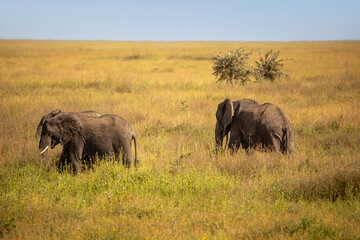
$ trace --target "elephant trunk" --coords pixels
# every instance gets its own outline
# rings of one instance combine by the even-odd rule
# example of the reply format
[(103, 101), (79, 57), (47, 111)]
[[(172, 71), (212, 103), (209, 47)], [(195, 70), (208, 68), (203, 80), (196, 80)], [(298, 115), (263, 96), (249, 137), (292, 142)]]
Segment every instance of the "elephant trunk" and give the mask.
[(39, 142), (39, 148), (40, 154), (42, 154), (46, 152), (51, 143), (51, 136), (50, 138), (49, 134), (44, 134), (46, 135), (42, 135)]
[(221, 152), (223, 149), (223, 145), (224, 131), (218, 123), (216, 124), (215, 133), (215, 139), (216, 149), (217, 153), (219, 151)]

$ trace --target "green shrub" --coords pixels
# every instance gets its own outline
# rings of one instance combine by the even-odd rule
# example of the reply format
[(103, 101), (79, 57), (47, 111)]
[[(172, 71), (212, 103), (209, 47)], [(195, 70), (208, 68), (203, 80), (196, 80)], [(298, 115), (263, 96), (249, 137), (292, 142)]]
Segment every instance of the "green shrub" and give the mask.
[(282, 76), (287, 76), (281, 70), (283, 67), (283, 61), (290, 60), (288, 59), (279, 59), (280, 51), (275, 52), (271, 50), (268, 52), (263, 56), (262, 56), (261, 52), (259, 53), (260, 57), (259, 61), (256, 61), (256, 66), (254, 70), (254, 74), (257, 81), (266, 80), (274, 81)]
[(247, 63), (249, 56), (252, 52), (246, 53), (243, 48), (238, 48), (240, 49), (230, 51), (225, 54), (218, 54), (212, 59), (214, 72), (213, 73), (220, 83), (224, 81), (227, 83), (235, 84), (239, 82), (243, 84), (249, 80), (252, 73), (252, 67)]

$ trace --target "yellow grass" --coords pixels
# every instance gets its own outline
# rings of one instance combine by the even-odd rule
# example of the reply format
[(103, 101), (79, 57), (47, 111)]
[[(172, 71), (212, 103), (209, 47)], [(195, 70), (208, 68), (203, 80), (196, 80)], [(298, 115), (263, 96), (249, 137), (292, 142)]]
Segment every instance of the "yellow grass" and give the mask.
[[(360, 136), (360, 42), (185, 42), (105, 42), (0, 40), (0, 236), (9, 239), (191, 239), (288, 239), (360, 239), (360, 204), (358, 193), (360, 182), (359, 152)], [(38, 152), (38, 140), (34, 137), (36, 128), (42, 116), (57, 108), (67, 111), (95, 110), (103, 114), (110, 113), (122, 116), (132, 124), (138, 136), (139, 170), (125, 170), (121, 164), (103, 163), (76, 176), (66, 173), (59, 173), (54, 169), (48, 173)], [(237, 99), (252, 98), (262, 103), (271, 102), (282, 108), (292, 121), (295, 131), (296, 154), (289, 158), (274, 153), (254, 152), (247, 154), (242, 151), (232, 156), (228, 154), (217, 156), (213, 152), (216, 105), (226, 98)], [(294, 59), (285, 62), (284, 71), (288, 76), (277, 81), (235, 86), (217, 84), (212, 72), (211, 58), (217, 53), (241, 47), (248, 51), (254, 50), (250, 60), (258, 59), (256, 49), (281, 51), (281, 57)], [(59, 158), (61, 147), (57, 146), (50, 154), (53, 163)]]

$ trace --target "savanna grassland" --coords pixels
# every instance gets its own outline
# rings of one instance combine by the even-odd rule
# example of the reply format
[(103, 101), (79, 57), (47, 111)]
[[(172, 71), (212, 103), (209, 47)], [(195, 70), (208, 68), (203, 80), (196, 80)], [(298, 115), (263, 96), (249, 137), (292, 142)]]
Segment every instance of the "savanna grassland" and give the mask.
[[(30, 41), (0, 40), (0, 237), (8, 239), (360, 239), (360, 110), (360, 42), (253, 42), (108, 42)], [(130, 122), (137, 133), (139, 164), (138, 170), (127, 170), (118, 162), (104, 161), (76, 176), (68, 172), (59, 173), (54, 167), (49, 172), (47, 167), (59, 159), (61, 145), (50, 151), (50, 162), (46, 162), (39, 154), (35, 130), (42, 116), (57, 108), (67, 111), (95, 110), (102, 114), (111, 113), (122, 116)], [(280, 106), (291, 119), (295, 132), (296, 153), (290, 157), (275, 153), (253, 151), (248, 154), (241, 150), (235, 154), (214, 155), (214, 142), (215, 114), (218, 104), (226, 98), (237, 99), (252, 98), (262, 103), (270, 102)], [(281, 57), (294, 60), (285, 62), (283, 71), (288, 75), (274, 82), (251, 83), (233, 86), (217, 83), (212, 73), (211, 58), (217, 53), (241, 47), (253, 52), (251, 59), (257, 60), (257, 49), (281, 51)]]

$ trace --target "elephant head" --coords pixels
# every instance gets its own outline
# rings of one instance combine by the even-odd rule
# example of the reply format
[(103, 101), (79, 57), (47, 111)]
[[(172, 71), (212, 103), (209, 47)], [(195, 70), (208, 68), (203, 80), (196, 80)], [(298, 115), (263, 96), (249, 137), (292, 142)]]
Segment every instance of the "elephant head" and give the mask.
[(40, 136), (43, 124), (44, 124), (45, 120), (49, 119), (49, 118), (53, 117), (61, 112), (61, 109), (57, 109), (55, 110), (54, 110), (48, 114), (43, 116), (40, 121), (37, 128), (35, 136), (37, 139), (39, 135)]
[(80, 120), (75, 114), (65, 113), (58, 114), (47, 119), (43, 122), (40, 141), (39, 146), (40, 154), (45, 152), (48, 149), (49, 145), (53, 148), (60, 143), (64, 146), (65, 145), (72, 140), (74, 136), (82, 131), (82, 125)]
[[(56, 116), (61, 113), (61, 114), (65, 114), (59, 109), (55, 109), (57, 110), (54, 110), (48, 114), (43, 116), (40, 121), (37, 128), (35, 136), (37, 138), (41, 135), (42, 131), (42, 128), (46, 120), (47, 120)], [(73, 114), (77, 114), (80, 116), (97, 117), (101, 116), (100, 114), (94, 111), (93, 111), (87, 110), (89, 111), (85, 111), (77, 113), (70, 113)], [(49, 146), (51, 143), (51, 138), (46, 138), (48, 139), (47, 142), (43, 142), (44, 147), (45, 146)], [(48, 158), (46, 149), (41, 152), (45, 158)]]
[(218, 107), (216, 114), (217, 121), (215, 129), (215, 140), (217, 148), (218, 148), (222, 149), (223, 143), (223, 138), (229, 134), (230, 128), (233, 116), (234, 116), (234, 110), (233, 103), (230, 99), (226, 99), (226, 100), (219, 104)]
[[(35, 136), (37, 139), (41, 134), (43, 125), (46, 120), (52, 117), (53, 117), (61, 112), (61, 110), (59, 109), (55, 109), (57, 110), (54, 110), (48, 114), (43, 116), (40, 121), (37, 127), (36, 133)], [(46, 154), (48, 153), (44, 154), (46, 151), (48, 147), (47, 147), (39, 154), (43, 154), (43, 157), (44, 155), (46, 159), (48, 159), (48, 155)], [(51, 139), (49, 138), (47, 138), (46, 142), (43, 143), (44, 145), (49, 146), (50, 144)]]
[(250, 99), (244, 99), (237, 101), (232, 102), (230, 99), (226, 99), (218, 105), (218, 108), (216, 114), (217, 121), (215, 129), (215, 139), (217, 150), (220, 149), (222, 150), (223, 146), (223, 139), (226, 135), (226, 145), (227, 143), (228, 136), (231, 129), (232, 123), (234, 119), (238, 115), (242, 108), (252, 105), (261, 105), (256, 100)]

